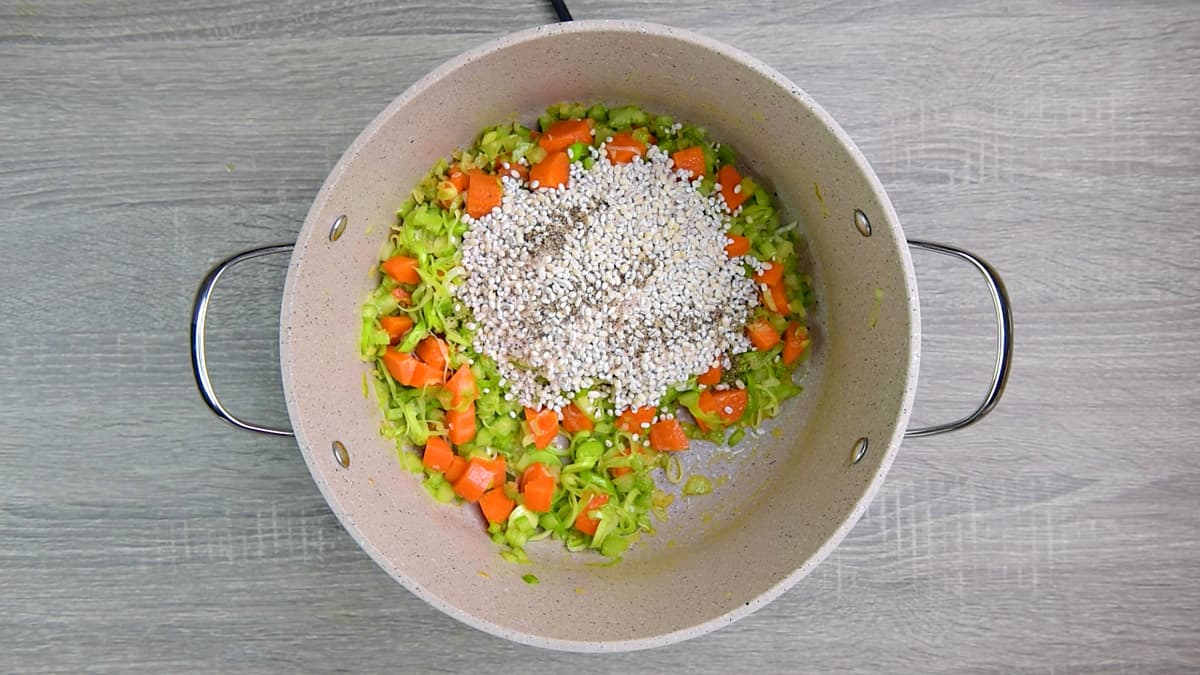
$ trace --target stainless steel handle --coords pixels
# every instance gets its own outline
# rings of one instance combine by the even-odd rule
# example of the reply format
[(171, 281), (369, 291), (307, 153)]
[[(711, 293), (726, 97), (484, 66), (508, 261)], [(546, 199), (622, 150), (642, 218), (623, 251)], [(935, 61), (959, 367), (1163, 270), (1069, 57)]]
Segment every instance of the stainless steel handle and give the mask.
[(294, 436), (293, 430), (261, 426), (244, 421), (231, 413), (224, 407), (217, 396), (208, 373), (205, 346), (205, 331), (207, 315), (212, 292), (222, 274), (237, 264), (260, 257), (292, 251), (293, 245), (288, 244), (263, 247), (243, 252), (226, 259), (215, 267), (203, 281), (197, 293), (193, 309), (191, 324), (191, 349), (193, 372), (202, 397), (215, 414), (239, 428), (260, 433), (281, 436)]
[(983, 276), (988, 286), (996, 315), (997, 329), (997, 354), (992, 378), (986, 397), (973, 412), (957, 420), (947, 423), (907, 430), (905, 434), (907, 438), (930, 436), (962, 429), (978, 421), (991, 412), (1003, 394), (1010, 373), (1013, 355), (1013, 320), (1010, 300), (1002, 279), (993, 267), (981, 258), (965, 250), (932, 242), (909, 240), (908, 244), (914, 248), (938, 253), (964, 260), (974, 266)]

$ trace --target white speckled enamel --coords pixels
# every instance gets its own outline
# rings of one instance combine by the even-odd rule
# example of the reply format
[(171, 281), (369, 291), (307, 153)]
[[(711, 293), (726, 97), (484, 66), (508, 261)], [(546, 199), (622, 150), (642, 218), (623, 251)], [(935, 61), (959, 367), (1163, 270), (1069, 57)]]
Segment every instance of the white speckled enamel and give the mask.
[[(916, 386), (920, 342), (917, 294), (909, 254), (895, 213), (875, 175), (841, 128), (795, 84), (738, 50), (685, 31), (634, 22), (572, 22), (525, 31), (482, 46), (442, 66), (404, 92), (362, 132), (329, 176), (307, 217), (289, 268), (282, 309), (281, 358), (288, 408), (300, 447), (316, 483), (346, 528), (379, 565), (416, 594), (457, 619), (498, 636), (542, 647), (581, 651), (631, 650), (667, 644), (715, 630), (759, 608), (799, 581), (845, 536), (877, 490), (901, 442)], [(554, 541), (528, 547), (534, 565), (516, 567), (501, 560), (473, 509), (439, 506), (398, 463), (391, 443), (378, 435), (381, 415), (373, 395), (363, 398), (364, 364), (357, 355), (360, 305), (376, 282), (371, 271), (405, 192), (440, 157), (469, 142), (481, 128), (517, 114), (529, 124), (547, 104), (564, 100), (639, 104), (709, 128), (714, 138), (731, 143), (754, 172), (769, 179), (788, 213), (804, 220), (818, 292), (817, 326), (805, 394), (788, 406), (777, 427), (784, 433), (746, 440), (750, 448), (732, 460), (695, 447), (686, 463), (700, 471), (728, 473), (712, 496), (690, 500), (615, 567), (588, 566), (598, 558), (566, 555)], [(869, 216), (874, 234), (864, 238), (853, 224), (856, 207)], [(865, 458), (855, 466), (849, 461), (857, 438), (871, 439)], [(338, 439), (349, 450), (350, 468), (339, 466), (330, 447)], [(343, 213), (349, 220), (338, 242), (328, 240), (330, 225)], [(520, 578), (530, 571), (541, 580), (533, 587)]]

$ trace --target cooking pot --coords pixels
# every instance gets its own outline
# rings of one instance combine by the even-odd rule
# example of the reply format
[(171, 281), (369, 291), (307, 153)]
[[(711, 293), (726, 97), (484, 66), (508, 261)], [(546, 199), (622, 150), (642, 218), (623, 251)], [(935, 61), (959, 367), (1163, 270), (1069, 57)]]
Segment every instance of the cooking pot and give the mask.
[[(398, 97), (359, 135), (326, 179), (294, 244), (247, 251), (221, 263), (203, 280), (191, 322), (194, 371), (204, 399), (218, 415), (241, 428), (272, 434), (294, 434), (316, 484), (345, 528), (374, 561), (416, 595), (464, 623), (505, 638), (542, 647), (583, 651), (629, 650), (670, 643), (712, 631), (760, 608), (801, 579), (840, 542), (876, 494), (903, 438), (961, 429), (992, 410), (1006, 382), (1012, 355), (1012, 318), (1003, 284), (991, 266), (965, 251), (932, 243), (906, 242), (892, 204), (863, 156), (833, 119), (795, 84), (745, 53), (693, 33), (646, 23), (585, 21), (529, 29), (474, 49), (434, 70)], [(803, 394), (787, 404), (769, 433), (749, 436), (735, 451), (696, 446), (681, 455), (685, 471), (720, 476), (711, 496), (675, 500), (669, 519), (635, 545), (618, 565), (600, 566), (596, 556), (569, 553), (553, 540), (529, 545), (530, 566), (502, 561), (475, 510), (437, 504), (397, 460), (397, 448), (379, 434), (382, 413), (373, 393), (364, 397), (364, 374), (372, 368), (358, 356), (361, 305), (377, 281), (371, 273), (404, 196), (438, 159), (469, 143), (482, 128), (514, 116), (530, 123), (547, 105), (562, 101), (635, 103), (709, 129), (712, 137), (735, 147), (744, 163), (777, 193), (785, 215), (802, 221), (817, 300)], [(957, 256), (981, 271), (997, 312), (998, 353), (993, 377), (983, 401), (971, 415), (943, 425), (906, 430), (916, 386), (920, 351), (919, 305), (909, 245)], [(255, 425), (237, 418), (219, 402), (208, 376), (203, 341), (210, 293), (224, 271), (248, 259), (289, 251), (292, 255), (283, 292), (280, 337), (281, 369), (292, 431)], [(531, 572), (540, 582), (533, 586), (521, 577)]]

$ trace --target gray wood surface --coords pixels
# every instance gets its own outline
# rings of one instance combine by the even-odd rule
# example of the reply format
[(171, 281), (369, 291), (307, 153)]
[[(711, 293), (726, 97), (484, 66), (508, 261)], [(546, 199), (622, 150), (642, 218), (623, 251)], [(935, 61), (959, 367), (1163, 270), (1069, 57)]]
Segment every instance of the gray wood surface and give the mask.
[[(189, 306), (200, 277), (219, 259), (240, 249), (293, 239), (324, 176), (351, 139), (390, 100), (435, 65), (473, 44), (554, 18), (544, 2), (162, 1), (0, 0), (0, 671), (353, 670), (518, 672), (539, 670), (624, 671), (1194, 671), (1200, 667), (1200, 458), (1195, 429), (1200, 393), (1200, 6), (1193, 2), (881, 2), (575, 1), (576, 18), (642, 18), (697, 30), (754, 54), (796, 81), (838, 118), (881, 174), (909, 235), (963, 245), (989, 258), (1007, 277), (1017, 320), (1017, 362), (1007, 395), (992, 417), (968, 431), (906, 443), (881, 493), (843, 545), (807, 579), (763, 611), (713, 635), (661, 650), (597, 658), (523, 648), (468, 629), (425, 605), (379, 570), (339, 527), (308, 475), (293, 441), (240, 433), (212, 417), (194, 391), (187, 352)], [(925, 254), (917, 255), (926, 331), (918, 423), (942, 420), (970, 408), (990, 369), (990, 310), (972, 271)], [(284, 422), (275, 343), (281, 261), (238, 272), (218, 294), (211, 333), (215, 377), (232, 407), (259, 420)]]

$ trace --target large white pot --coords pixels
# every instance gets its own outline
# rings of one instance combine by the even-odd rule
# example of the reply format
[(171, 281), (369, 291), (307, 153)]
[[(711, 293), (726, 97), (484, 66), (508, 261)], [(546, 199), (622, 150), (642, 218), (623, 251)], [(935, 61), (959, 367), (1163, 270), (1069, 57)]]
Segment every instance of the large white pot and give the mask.
[[(762, 607), (804, 577), (849, 531), (878, 489), (904, 435), (916, 387), (920, 340), (918, 300), (909, 249), (892, 206), (874, 173), (843, 130), (795, 84), (746, 54), (701, 36), (662, 26), (629, 22), (576, 22), (526, 30), (475, 49), (442, 66), (409, 88), (376, 118), (345, 153), (318, 194), (294, 247), (283, 296), (280, 345), (287, 404), (295, 435), (315, 481), (343, 525), (380, 566), (415, 594), (457, 619), (492, 634), (541, 647), (586, 651), (628, 650), (670, 643), (712, 631)], [(747, 439), (749, 449), (732, 458), (699, 448), (688, 452), (687, 463), (730, 476), (711, 496), (679, 506), (655, 535), (644, 537), (618, 566), (598, 567), (592, 557), (569, 555), (553, 542), (530, 546), (531, 568), (503, 562), (472, 511), (437, 504), (397, 462), (394, 445), (378, 434), (382, 414), (373, 396), (363, 398), (364, 365), (357, 353), (360, 307), (376, 281), (370, 273), (404, 195), (437, 159), (468, 143), (481, 128), (516, 115), (530, 123), (549, 104), (561, 101), (633, 103), (706, 127), (774, 188), (787, 214), (804, 222), (818, 298), (814, 347), (803, 396), (788, 405), (776, 426), (784, 433)], [(964, 426), (989, 411), (1002, 389), (1011, 355), (1011, 320), (999, 281), (987, 265), (955, 250), (933, 247), (966, 258), (986, 274), (1000, 316), (999, 355), (991, 390), (974, 415), (925, 433)], [(210, 289), (229, 265), (287, 247), (274, 247), (236, 256), (214, 270), (200, 290), (193, 325), (193, 354), (202, 393), (214, 410), (241, 427), (264, 430), (228, 414), (212, 392), (204, 361), (204, 323)], [(534, 572), (541, 583), (531, 587), (520, 577)]]

